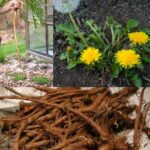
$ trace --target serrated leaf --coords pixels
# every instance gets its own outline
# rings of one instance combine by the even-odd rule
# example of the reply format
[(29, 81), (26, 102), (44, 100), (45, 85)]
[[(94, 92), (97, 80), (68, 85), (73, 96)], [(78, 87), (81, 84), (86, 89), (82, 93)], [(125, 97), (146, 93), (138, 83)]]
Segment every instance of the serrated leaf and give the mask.
[(114, 24), (115, 23), (114, 19), (110, 16), (109, 15), (106, 19), (106, 24), (109, 26)]
[(87, 20), (85, 23), (86, 26), (88, 26), (91, 25), (89, 26), (93, 25), (94, 21), (92, 20)]
[(62, 52), (59, 58), (61, 60), (65, 60), (67, 57), (65, 51), (63, 54)]
[(127, 29), (128, 31), (134, 28), (138, 27), (139, 23), (139, 21), (133, 19), (129, 19), (127, 23)]
[(145, 56), (142, 57), (143, 61), (144, 61), (148, 63), (150, 63), (150, 56), (143, 55)]
[(100, 42), (100, 41), (99, 37), (94, 34), (90, 34), (87, 39), (89, 42), (93, 42), (97, 44), (101, 43)]
[(140, 30), (150, 35), (150, 28), (145, 28), (143, 29)]
[(73, 54), (75, 55), (79, 54), (79, 51), (75, 50), (73, 50)]
[(67, 69), (69, 69), (70, 70), (76, 67), (78, 63), (76, 62), (78, 61), (72, 61), (68, 64)]
[(56, 25), (56, 32), (65, 32), (70, 34), (74, 34), (75, 30), (76, 31), (73, 26), (65, 24), (58, 24), (60, 25)]
[(143, 64), (141, 64), (136, 67), (143, 71), (144, 69), (144, 68)]
[(120, 66), (118, 64), (114, 64), (113, 66), (112, 64), (112, 68), (113, 78), (117, 78), (118, 77), (121, 70)]
[(137, 87), (141, 87), (142, 85), (142, 81), (137, 74), (134, 74), (131, 79), (135, 85)]
[(109, 49), (110, 51), (111, 45), (112, 44), (108, 44), (104, 49), (103, 51), (104, 53), (108, 51)]
[(150, 53), (150, 48), (148, 47), (143, 47), (143, 51), (148, 52), (146, 53)]

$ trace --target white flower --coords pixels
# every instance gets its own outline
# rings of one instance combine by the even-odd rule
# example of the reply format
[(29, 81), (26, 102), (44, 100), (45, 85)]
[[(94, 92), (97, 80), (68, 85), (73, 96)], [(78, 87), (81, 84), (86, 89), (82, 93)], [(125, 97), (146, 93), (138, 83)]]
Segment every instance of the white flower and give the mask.
[(73, 11), (78, 8), (80, 1), (81, 0), (54, 0), (54, 6), (57, 11), (63, 13), (68, 13)]

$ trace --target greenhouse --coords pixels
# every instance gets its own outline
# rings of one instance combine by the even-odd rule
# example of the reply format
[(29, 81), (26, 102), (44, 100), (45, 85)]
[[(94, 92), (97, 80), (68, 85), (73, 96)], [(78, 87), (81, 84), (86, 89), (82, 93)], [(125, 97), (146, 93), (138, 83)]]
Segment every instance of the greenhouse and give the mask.
[(45, 0), (45, 6), (43, 6), (45, 10), (44, 23), (44, 25), (40, 25), (36, 28), (34, 24), (34, 19), (33, 21), (32, 13), (27, 9), (26, 8), (27, 18), (28, 18), (26, 24), (26, 38), (27, 50), (38, 54), (50, 57), (52, 57), (53, 53), (53, 4), (52, 0)]

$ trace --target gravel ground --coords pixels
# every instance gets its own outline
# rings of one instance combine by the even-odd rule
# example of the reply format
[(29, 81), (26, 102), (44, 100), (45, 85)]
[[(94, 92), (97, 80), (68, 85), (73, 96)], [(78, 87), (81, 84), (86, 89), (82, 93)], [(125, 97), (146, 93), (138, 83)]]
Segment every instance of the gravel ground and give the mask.
[[(53, 65), (51, 60), (50, 59), (41, 57), (28, 53), (27, 56), (23, 57), (22, 60), (22, 67), (24, 70), (26, 77), (27, 77), (26, 80), (15, 81), (13, 78), (14, 78), (13, 73), (18, 74), (24, 72), (20, 68), (17, 61), (16, 57), (12, 56), (7, 58), (6, 62), (4, 63), (0, 63), (0, 83), (1, 85), (14, 86), (29, 86), (38, 85), (32, 81), (32, 78), (36, 76), (42, 76), (46, 77), (51, 81), (52, 81)], [(51, 84), (52, 83), (48, 83), (47, 86), (50, 86)]]

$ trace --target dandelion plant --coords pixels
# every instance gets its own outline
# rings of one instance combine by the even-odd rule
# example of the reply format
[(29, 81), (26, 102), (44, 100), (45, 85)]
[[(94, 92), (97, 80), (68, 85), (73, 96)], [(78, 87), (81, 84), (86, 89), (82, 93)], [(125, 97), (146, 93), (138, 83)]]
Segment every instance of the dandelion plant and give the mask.
[[(126, 24), (127, 25), (123, 25), (114, 20), (112, 17), (107, 17), (105, 24), (102, 26), (97, 25), (93, 20), (88, 20), (84, 22), (86, 23), (82, 26), (83, 28), (85, 24), (85, 28), (88, 29), (88, 33), (84, 31), (80, 32), (85, 41), (81, 38), (79, 32), (77, 31), (75, 26), (66, 24), (60, 24), (56, 26), (57, 32), (61, 32), (65, 35), (68, 42), (68, 46), (66, 47), (66, 51), (63, 52), (60, 57), (61, 60), (67, 60), (68, 64), (67, 69), (74, 69), (77, 65), (84, 64), (87, 68), (92, 69), (97, 69), (103, 72), (107, 69), (106, 68), (110, 70), (111, 81), (123, 75), (128, 85), (133, 84), (136, 86), (142, 86), (142, 80), (138, 73), (143, 71), (145, 65), (150, 64), (150, 28), (142, 29), (139, 25), (139, 21), (131, 19), (130, 18)], [(69, 47), (69, 52), (67, 48), (67, 47)]]

